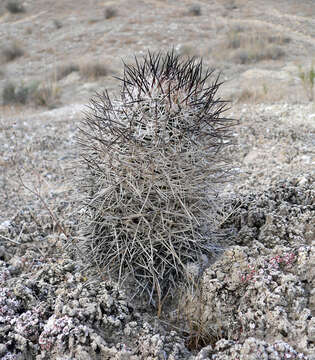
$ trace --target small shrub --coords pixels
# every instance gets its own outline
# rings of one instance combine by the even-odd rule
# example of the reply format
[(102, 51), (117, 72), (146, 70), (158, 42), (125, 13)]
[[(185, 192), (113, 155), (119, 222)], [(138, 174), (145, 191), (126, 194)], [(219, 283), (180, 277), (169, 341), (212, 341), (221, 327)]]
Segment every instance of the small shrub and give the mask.
[(72, 63), (58, 67), (57, 71), (56, 72), (56, 80), (58, 81), (69, 75), (69, 74), (73, 72), (77, 72), (81, 70), (80, 69), (79, 65), (78, 65), (74, 63)]
[(269, 59), (276, 60), (281, 58), (285, 55), (285, 51), (279, 46), (273, 45), (266, 47), (264, 52), (262, 52), (261, 57), (261, 59)]
[(248, 51), (241, 49), (237, 49), (239, 50), (235, 51), (232, 57), (232, 60), (237, 63), (242, 64), (247, 64), (251, 62), (252, 60), (251, 55)]
[(191, 351), (197, 350), (199, 351), (210, 344), (214, 347), (216, 342), (221, 339), (218, 332), (211, 328), (205, 320), (204, 314), (206, 310), (206, 304), (202, 302), (202, 287), (199, 283), (198, 286), (180, 288), (178, 299), (178, 305), (177, 312), (179, 315), (175, 322), (175, 326), (184, 329), (184, 333), (187, 335), (185, 341), (186, 347)]
[(63, 27), (61, 26), (63, 26), (61, 21), (57, 19), (55, 19), (54, 18), (53, 23), (56, 29), (59, 29)]
[(2, 95), (2, 101), (3, 105), (10, 104), (10, 103), (14, 102), (15, 94), (15, 86), (12, 82), (5, 84)]
[(32, 95), (32, 99), (35, 104), (36, 105), (41, 106), (45, 106), (49, 108), (51, 108), (55, 107), (60, 97), (60, 89), (55, 82), (51, 82), (49, 81), (43, 83), (39, 85), (33, 93)]
[(34, 32), (33, 31), (32, 27), (28, 27), (25, 29), (25, 33), (28, 35), (30, 35)]
[(235, 51), (232, 57), (233, 61), (237, 63), (244, 64), (246, 64), (270, 59), (272, 60), (276, 60), (284, 56), (285, 52), (282, 48), (278, 46), (274, 46), (270, 45), (270, 46), (258, 48), (253, 47), (251, 48), (243, 49), (239, 49)]
[(248, 28), (247, 29), (237, 26), (229, 30), (226, 35), (227, 39), (225, 45), (226, 49), (230, 49), (234, 50), (232, 54), (232, 60), (241, 64), (245, 64), (268, 59), (276, 60), (285, 55), (285, 52), (281, 46), (289, 41), (289, 38), (278, 35), (269, 36), (267, 32), (260, 31), (256, 29)]
[(199, 4), (195, 4), (191, 6), (188, 10), (188, 15), (195, 16), (200, 16), (201, 14), (201, 8)]
[(109, 72), (107, 67), (105, 65), (98, 62), (83, 62), (79, 64), (76, 63), (72, 63), (58, 67), (56, 71), (56, 80), (59, 81), (73, 72), (79, 72), (81, 76), (87, 79), (94, 80), (100, 77), (107, 76)]
[(243, 34), (242, 35), (243, 30), (241, 27), (237, 26), (238, 27), (234, 27), (229, 31), (228, 31), (226, 35), (227, 37), (227, 45), (226, 43), (227, 48), (236, 49), (237, 49), (241, 47)]
[(35, 104), (35, 105), (52, 107), (55, 105), (56, 101), (59, 97), (60, 90), (57, 87), (55, 83), (44, 83), (34, 82), (27, 84), (23, 84), (18, 85), (12, 82), (8, 82), (4, 87), (2, 95), (2, 101), (3, 105), (14, 104), (18, 104), (23, 105), (31, 103)]
[(84, 63), (80, 64), (79, 68), (80, 70), (80, 74), (84, 77), (90, 79), (96, 79), (100, 77), (107, 76), (108, 74), (108, 70), (106, 66), (100, 63), (96, 62), (86, 62), (88, 63)]
[(18, 86), (12, 82), (8, 82), (4, 87), (2, 95), (2, 99), (3, 105), (12, 104), (20, 104), (24, 105), (25, 104), (29, 101), (30, 95), (33, 91), (33, 87), (31, 86), (22, 85)]
[(270, 43), (274, 43), (279, 45), (286, 44), (290, 43), (291, 42), (291, 38), (287, 36), (277, 35), (270, 35), (272, 36), (268, 36), (268, 42)]
[(298, 75), (304, 89), (309, 100), (312, 101), (314, 100), (314, 94), (315, 74), (315, 69), (313, 64), (312, 64), (309, 69), (306, 70), (301, 67), (303, 66), (299, 66), (299, 71)]
[(237, 99), (237, 102), (246, 102), (253, 101), (255, 98), (255, 93), (252, 91), (248, 89), (243, 89), (239, 95)]
[[(136, 65), (125, 65), (120, 98), (111, 100), (107, 91), (91, 100), (90, 110), (81, 126), (79, 142), (81, 149), (83, 174), (81, 183), (82, 187), (83, 204), (80, 234), (76, 248), (107, 274), (116, 278), (120, 284), (124, 279), (134, 279), (134, 293), (147, 293), (151, 302), (161, 310), (162, 299), (175, 289), (180, 278), (188, 279), (187, 265), (191, 263), (202, 263), (203, 256), (212, 257), (222, 246), (216, 242), (214, 217), (211, 205), (215, 184), (228, 180), (228, 161), (219, 150), (230, 144), (230, 127), (235, 124), (234, 120), (222, 116), (227, 103), (215, 96), (221, 82), (209, 71), (203, 72), (202, 63), (191, 58), (184, 62), (172, 51), (165, 55), (148, 53), (141, 63), (136, 58)], [(210, 78), (212, 83), (206, 85)]]
[(24, 55), (24, 51), (19, 45), (17, 42), (13, 42), (13, 43), (2, 48), (2, 55), (5, 61), (8, 62), (15, 60), (15, 59)]
[(225, 0), (224, 3), (225, 9), (230, 11), (233, 10), (237, 9), (238, 5), (235, 2), (235, 0)]
[(107, 7), (104, 11), (104, 15), (105, 19), (109, 19), (114, 17), (117, 16), (117, 10), (115, 8), (111, 7)]
[(21, 1), (11, 0), (7, 2), (6, 7), (6, 8), (10, 13), (15, 14), (19, 13), (23, 13), (25, 12), (25, 8), (23, 6), (20, 2)]

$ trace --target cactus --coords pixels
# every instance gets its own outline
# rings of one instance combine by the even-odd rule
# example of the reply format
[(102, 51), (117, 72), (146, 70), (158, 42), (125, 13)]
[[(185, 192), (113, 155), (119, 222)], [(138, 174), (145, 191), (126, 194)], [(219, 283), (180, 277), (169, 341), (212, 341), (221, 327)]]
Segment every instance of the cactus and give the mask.
[[(79, 144), (82, 157), (83, 175), (80, 190), (85, 195), (84, 212), (80, 226), (81, 235), (76, 247), (101, 269), (120, 282), (130, 277), (136, 281), (135, 292), (148, 292), (153, 304), (155, 294), (159, 301), (169, 292), (177, 287), (178, 279), (187, 279), (187, 264), (199, 263), (204, 256), (211, 256), (220, 248), (212, 239), (213, 216), (210, 204), (216, 183), (228, 179), (229, 163), (220, 151), (230, 143), (230, 128), (236, 121), (221, 116), (226, 109), (227, 102), (215, 97), (220, 84), (218, 76), (214, 77), (213, 71), (203, 72), (202, 62), (192, 58), (184, 61), (171, 50), (164, 55), (148, 53), (141, 62), (135, 58), (135, 65), (124, 65), (124, 75), (121, 79), (121, 94), (119, 99), (111, 100), (106, 91), (93, 97), (80, 129)], [(210, 86), (205, 84), (212, 78)]]

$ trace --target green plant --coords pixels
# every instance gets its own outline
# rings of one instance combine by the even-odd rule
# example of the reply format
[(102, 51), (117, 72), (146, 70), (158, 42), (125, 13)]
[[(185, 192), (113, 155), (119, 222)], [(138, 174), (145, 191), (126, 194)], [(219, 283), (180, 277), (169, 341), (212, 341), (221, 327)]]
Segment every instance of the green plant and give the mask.
[(306, 93), (309, 100), (312, 101), (314, 100), (314, 91), (315, 75), (315, 71), (313, 63), (308, 70), (304, 70), (301, 65), (298, 68), (298, 75), (302, 83), (304, 89)]
[(6, 8), (9, 12), (14, 14), (19, 13), (23, 13), (25, 12), (25, 8), (24, 7), (20, 2), (21, 1), (11, 0), (7, 2), (6, 7)]
[[(172, 51), (165, 55), (148, 53), (141, 62), (136, 58), (136, 65), (124, 65), (120, 99), (111, 100), (106, 91), (91, 100), (90, 108), (80, 128), (79, 144), (81, 149), (83, 174), (80, 189), (84, 195), (80, 235), (76, 245), (89, 261), (95, 264), (107, 274), (121, 282), (126, 279), (134, 281), (134, 293), (147, 293), (151, 302), (156, 305), (160, 314), (163, 301), (177, 286), (178, 278), (188, 279), (187, 266), (191, 263), (199, 263), (203, 256), (212, 257), (222, 246), (216, 242), (211, 204), (216, 184), (227, 180), (229, 165), (221, 150), (231, 143), (229, 129), (236, 121), (222, 116), (228, 103), (215, 96), (221, 84), (211, 71), (203, 72), (202, 63), (192, 58), (184, 62)], [(210, 86), (205, 84), (212, 79)]]

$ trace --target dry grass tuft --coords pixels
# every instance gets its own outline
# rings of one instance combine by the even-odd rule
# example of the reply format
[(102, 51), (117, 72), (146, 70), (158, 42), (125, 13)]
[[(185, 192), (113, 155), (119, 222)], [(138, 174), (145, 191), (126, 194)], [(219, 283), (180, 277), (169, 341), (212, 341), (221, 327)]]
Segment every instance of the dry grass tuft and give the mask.
[(262, 30), (257, 28), (242, 26), (234, 26), (227, 32), (225, 41), (221, 46), (221, 51), (218, 52), (221, 57), (229, 57), (234, 62), (241, 64), (246, 64), (253, 63), (264, 60), (275, 60), (279, 59), (285, 55), (283, 46), (292, 40), (289, 37), (277, 34), (271, 34), (266, 30)]
[(4, 87), (2, 94), (2, 101), (3, 105), (22, 105), (31, 104), (39, 106), (46, 106), (51, 108), (56, 106), (58, 100), (60, 95), (60, 89), (57, 87), (56, 82), (50, 81), (40, 83), (38, 82), (33, 82), (25, 84), (24, 83), (18, 84), (11, 82), (7, 82)]
[(2, 101), (3, 105), (15, 104), (19, 104), (24, 105), (28, 103), (30, 99), (31, 94), (33, 93), (37, 85), (33, 84), (28, 84), (30, 85), (22, 84), (18, 85), (10, 81), (4, 85), (4, 86), (2, 94)]
[(94, 80), (100, 77), (107, 76), (109, 73), (107, 66), (98, 62), (84, 62), (79, 65), (79, 69), (80, 73), (83, 77), (88, 79), (90, 80)]
[(64, 78), (73, 72), (77, 72), (80, 71), (80, 66), (74, 63), (70, 63), (68, 64), (59, 66), (56, 71), (56, 72), (55, 76), (57, 81), (58, 81)]
[(315, 85), (314, 87), (315, 81), (315, 68), (313, 62), (310, 67), (308, 69), (304, 69), (301, 65), (298, 68), (298, 76), (301, 81), (303, 87), (307, 96), (310, 101), (314, 101), (315, 95), (314, 96), (315, 90), (314, 92)]
[(44, 82), (38, 86), (32, 95), (32, 99), (35, 104), (35, 105), (48, 107), (49, 108), (53, 108), (57, 106), (60, 98), (60, 89), (55, 81), (46, 81)]
[(71, 63), (64, 65), (59, 66), (56, 71), (54, 75), (57, 81), (61, 80), (73, 72), (78, 72), (84, 78), (90, 80), (95, 80), (101, 77), (108, 76), (109, 72), (110, 72), (107, 66), (99, 62), (87, 61), (83, 61), (76, 63)]
[(15, 60), (15, 59), (24, 55), (24, 51), (19, 44), (15, 41), (10, 44), (3, 47), (1, 52), (2, 58), (3, 58), (5, 62), (9, 62)]
[[(226, 181), (229, 167), (226, 159), (218, 152), (230, 143), (229, 129), (236, 121), (221, 116), (226, 108), (226, 102), (215, 97), (220, 84), (218, 77), (213, 78), (213, 72), (207, 70), (203, 77), (202, 62), (197, 62), (192, 58), (184, 62), (171, 51), (165, 55), (148, 53), (141, 64), (136, 58), (136, 66), (125, 65), (120, 99), (112, 101), (106, 92), (92, 99), (89, 112), (82, 125), (79, 143), (82, 155), (82, 164), (85, 169), (81, 191), (88, 195), (85, 199), (81, 226), (82, 232), (77, 246), (85, 253), (88, 259), (120, 282), (130, 277), (136, 282), (134, 293), (147, 293), (152, 304), (157, 297), (159, 313), (165, 296), (177, 287), (177, 280), (182, 277), (187, 278), (187, 264), (200, 262), (203, 256), (210, 257), (221, 248), (214, 241), (215, 229), (211, 204), (214, 194), (215, 183)], [(211, 78), (212, 84), (205, 86)]]
[(214, 347), (216, 342), (222, 338), (222, 333), (220, 327), (220, 322), (219, 318), (215, 328), (211, 328), (207, 322), (205, 317), (206, 305), (203, 300), (201, 284), (195, 284), (189, 287), (183, 286), (178, 295), (178, 303), (176, 324), (183, 332), (186, 337), (185, 345), (191, 351), (195, 350), (199, 351), (203, 348), (209, 345)]

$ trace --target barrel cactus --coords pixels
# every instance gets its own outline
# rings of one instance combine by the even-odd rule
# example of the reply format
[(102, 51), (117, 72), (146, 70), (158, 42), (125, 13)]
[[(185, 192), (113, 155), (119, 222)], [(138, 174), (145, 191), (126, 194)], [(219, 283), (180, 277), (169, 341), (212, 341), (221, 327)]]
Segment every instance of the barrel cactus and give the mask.
[(235, 121), (222, 116), (228, 103), (215, 96), (221, 83), (212, 71), (204, 71), (202, 62), (192, 58), (184, 61), (172, 51), (165, 53), (148, 53), (142, 60), (135, 58), (135, 65), (124, 65), (124, 75), (118, 80), (122, 83), (120, 97), (112, 100), (106, 91), (92, 98), (87, 114), (80, 128), (79, 145), (81, 150), (83, 174), (80, 191), (84, 194), (84, 210), (80, 227), (81, 234), (78, 246), (83, 254), (100, 269), (120, 283), (125, 279), (133, 279), (136, 293), (140, 291), (149, 294), (152, 302), (158, 297), (159, 302), (167, 293), (176, 288), (179, 279), (187, 279), (187, 264), (200, 262), (203, 257), (213, 255), (218, 248), (211, 235), (212, 210), (210, 205), (216, 183), (226, 181), (230, 163), (225, 159), (221, 150), (231, 143), (230, 130)]

